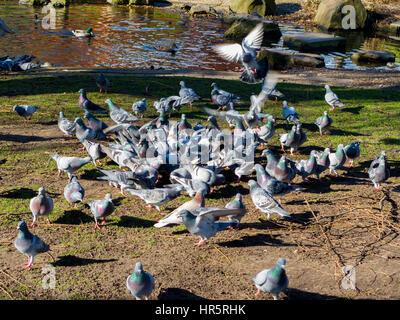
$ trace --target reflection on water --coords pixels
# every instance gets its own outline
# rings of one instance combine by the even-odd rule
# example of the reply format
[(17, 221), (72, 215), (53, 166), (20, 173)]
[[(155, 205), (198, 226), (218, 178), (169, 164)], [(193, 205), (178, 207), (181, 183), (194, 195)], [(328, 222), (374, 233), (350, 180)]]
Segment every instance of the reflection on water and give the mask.
[[(216, 55), (210, 46), (224, 41), (223, 34), (228, 27), (215, 18), (192, 18), (160, 8), (144, 7), (131, 7), (103, 5), (72, 5), (68, 7), (56, 9), (56, 28), (49, 30), (43, 29), (41, 23), (34, 24), (34, 13), (38, 14), (41, 19), (45, 16), (40, 8), (18, 5), (17, 1), (0, 5), (0, 15), (15, 33), (0, 38), (0, 55), (7, 54), (11, 56), (26, 54), (33, 55), (42, 62), (49, 62), (57, 66), (133, 68), (140, 69), (152, 66), (156, 68), (175, 69), (181, 68), (226, 71), (240, 71), (240, 65), (228, 63)], [(349, 57), (360, 49), (371, 49), (396, 53), (396, 62), (400, 62), (400, 41), (378, 36), (368, 37), (361, 32), (353, 32), (342, 35), (348, 39), (344, 52), (328, 52), (323, 53), (327, 67), (338, 68), (362, 69), (366, 67), (355, 65)], [(96, 37), (92, 39), (80, 39), (73, 36), (70, 31), (76, 29), (85, 29), (92, 27)], [(176, 54), (158, 51), (153, 47), (167, 44), (175, 40), (178, 50)], [(279, 25), (283, 34), (318, 30), (309, 30), (299, 27)], [(288, 51), (283, 45), (282, 37), (278, 42), (270, 45)]]

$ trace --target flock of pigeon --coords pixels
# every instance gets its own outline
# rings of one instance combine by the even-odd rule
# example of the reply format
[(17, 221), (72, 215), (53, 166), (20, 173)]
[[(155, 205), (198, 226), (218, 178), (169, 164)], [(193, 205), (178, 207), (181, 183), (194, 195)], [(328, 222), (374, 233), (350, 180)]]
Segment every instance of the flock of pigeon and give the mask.
[[(108, 110), (89, 100), (84, 89), (79, 90), (79, 106), (84, 112), (85, 123), (81, 117), (71, 121), (61, 111), (57, 126), (66, 136), (78, 138), (89, 155), (85, 158), (69, 157), (56, 154), (50, 156), (57, 164), (58, 174), (68, 173), (68, 181), (64, 190), (65, 199), (73, 204), (84, 201), (85, 191), (74, 172), (91, 161), (102, 175), (98, 179), (118, 188), (123, 195), (129, 194), (142, 199), (150, 211), (153, 206), (159, 211), (161, 206), (178, 197), (184, 191), (192, 198), (165, 216), (153, 226), (157, 228), (183, 223), (189, 232), (200, 237), (195, 246), (202, 245), (219, 231), (237, 227), (247, 211), (240, 192), (224, 207), (206, 207), (206, 195), (215, 192), (213, 186), (224, 184), (226, 179), (221, 170), (228, 169), (235, 173), (238, 180), (255, 172), (257, 180), (249, 180), (248, 184), (253, 204), (269, 218), (271, 214), (278, 214), (284, 219), (291, 219), (291, 215), (281, 206), (281, 198), (287, 193), (305, 190), (290, 183), (298, 174), (304, 182), (311, 174), (319, 179), (322, 172), (328, 169), (338, 175), (336, 170), (343, 167), (348, 159), (353, 166), (353, 161), (360, 156), (360, 141), (345, 146), (341, 143), (333, 153), (328, 147), (323, 151), (312, 150), (307, 160), (293, 161), (284, 155), (277, 159), (271, 150), (264, 148), (275, 134), (275, 120), (273, 116), (261, 112), (265, 103), (270, 98), (283, 98), (283, 94), (276, 89), (277, 77), (271, 72), (267, 75), (265, 63), (256, 62), (255, 53), (261, 46), (263, 33), (262, 24), (256, 26), (241, 44), (220, 45), (215, 49), (228, 59), (242, 62), (246, 70), (240, 79), (245, 82), (257, 83), (263, 80), (260, 94), (251, 96), (249, 112), (242, 114), (235, 109), (235, 105), (242, 100), (239, 96), (220, 89), (216, 83), (211, 84), (211, 100), (217, 108), (201, 107), (209, 116), (205, 127), (199, 121), (192, 126), (183, 113), (179, 121), (170, 121), (170, 114), (187, 104), (191, 104), (202, 98), (181, 81), (179, 95), (162, 98), (153, 104), (160, 116), (139, 127), (131, 123), (141, 119), (147, 110), (146, 99), (135, 102), (131, 108), (135, 115), (107, 100)], [(272, 293), (274, 299), (289, 286), (285, 270), (286, 260), (280, 257), (273, 268), (262, 271), (253, 278), (258, 294), (262, 291)], [(288, 125), (294, 123), (289, 133), (280, 134), (279, 141), (284, 152), (287, 146), (292, 154), (307, 140), (307, 134), (303, 131), (299, 115), (296, 110), (283, 101), (282, 115)], [(27, 269), (32, 266), (35, 255), (49, 250), (49, 246), (30, 232), (26, 223), (22, 220), (18, 225), (19, 232), (14, 246), (28, 257)], [(143, 269), (142, 263), (138, 262), (132, 274), (127, 278), (126, 285), (136, 299), (148, 298), (154, 288), (154, 277)], [(87, 203), (94, 217), (96, 229), (100, 229), (98, 219), (104, 221), (116, 210), (109, 192), (104, 197)], [(33, 216), (31, 227), (35, 226), (39, 216), (47, 216), (53, 211), (53, 200), (47, 195), (44, 188), (40, 188), (38, 196), (31, 199), (30, 206)], [(380, 184), (390, 176), (384, 150), (372, 163), (368, 173), (376, 189), (381, 188)], [(345, 107), (336, 94), (326, 85), (325, 101), (334, 109)], [(321, 135), (325, 134), (332, 121), (326, 112), (314, 121)], [(15, 111), (27, 121), (38, 108), (25, 105), (14, 106)], [(112, 83), (101, 73), (96, 82), (101, 92), (106, 92)], [(118, 164), (120, 170), (101, 169), (101, 160), (107, 157)], [(259, 145), (263, 149), (262, 156), (266, 158), (267, 163), (265, 167), (255, 162), (254, 153)], [(96, 113), (108, 114), (115, 125), (109, 126), (95, 117)], [(224, 119), (233, 130), (220, 128), (216, 119)], [(170, 183), (160, 186), (161, 177), (169, 177)]]

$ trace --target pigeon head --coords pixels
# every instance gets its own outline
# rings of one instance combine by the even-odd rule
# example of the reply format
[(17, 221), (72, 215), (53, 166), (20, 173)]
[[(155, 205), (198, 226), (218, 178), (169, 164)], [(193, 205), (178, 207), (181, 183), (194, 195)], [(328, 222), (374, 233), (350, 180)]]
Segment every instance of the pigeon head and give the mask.
[(331, 90), (329, 85), (325, 85), (325, 87), (326, 91), (330, 91)]
[(56, 160), (60, 157), (59, 156), (57, 153), (53, 155), (49, 155), (55, 160)]
[(85, 118), (88, 119), (93, 118), (93, 115), (89, 112), (86, 111), (84, 115)]
[(250, 188), (254, 188), (254, 187), (258, 186), (257, 182), (254, 180), (250, 180), (249, 179), (248, 184)]
[(142, 273), (143, 271), (143, 267), (141, 262), (137, 262), (135, 265), (134, 272), (137, 273)]
[(77, 124), (81, 126), (85, 126), (82, 119), (78, 117), (76, 118), (75, 118), (74, 122)]
[(63, 112), (61, 110), (59, 114), (60, 118), (64, 118), (65, 117)]
[(86, 33), (91, 34), (93, 33), (93, 30), (90, 26), (88, 29), (87, 27)]
[(178, 215), (180, 217), (185, 221), (186, 219), (195, 218), (195, 217), (190, 211), (186, 210), (182, 210)]
[(110, 201), (112, 201), (112, 194), (110, 193), (108, 193), (106, 194), (104, 199), (106, 199)]
[(27, 225), (25, 221), (20, 221), (17, 226), (17, 229), (21, 231), (27, 231), (28, 229)]
[(255, 164), (253, 168), (255, 170), (256, 170), (257, 173), (260, 173), (264, 171), (262, 166), (259, 164)]
[(38, 195), (40, 195), (44, 196), (45, 194), (45, 189), (42, 187), (41, 186), (38, 190)]
[(244, 63), (249, 63), (252, 59), (252, 58), (251, 54), (247, 53), (248, 54), (244, 54), (242, 59)]
[(184, 81), (180, 81), (179, 84), (181, 87), (185, 87), (185, 82)]
[(79, 89), (81, 90), (77, 91), (83, 95), (87, 94), (86, 93), (85, 89)]
[(276, 263), (277, 266), (278, 264), (281, 268), (285, 268), (286, 263), (286, 259), (282, 258), (279, 258)]
[(77, 182), (78, 178), (76, 175), (71, 175), (70, 180), (69, 178), (69, 182)]
[(211, 87), (215, 89), (216, 87), (217, 89), (217, 85), (214, 81), (211, 85)]
[(328, 115), (328, 111), (325, 110), (324, 113), (325, 117), (326, 116)]

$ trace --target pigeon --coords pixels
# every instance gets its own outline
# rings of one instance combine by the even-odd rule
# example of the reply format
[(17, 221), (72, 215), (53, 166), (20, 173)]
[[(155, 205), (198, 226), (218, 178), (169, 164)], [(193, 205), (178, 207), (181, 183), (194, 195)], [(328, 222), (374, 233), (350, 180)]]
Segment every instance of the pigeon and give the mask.
[(61, 171), (67, 172), (69, 180), (71, 178), (71, 174), (82, 167), (83, 166), (91, 162), (92, 161), (91, 157), (80, 158), (74, 157), (68, 157), (60, 156), (57, 154), (53, 154), (55, 155), (50, 155), (53, 160), (56, 161), (58, 170), (58, 176), (61, 176)]
[(193, 102), (200, 99), (200, 96), (196, 94), (194, 90), (190, 88), (186, 87), (186, 85), (184, 81), (180, 81), (179, 86), (180, 84), (179, 97), (180, 97), (184, 99), (187, 99), (190, 105), (190, 108), (192, 108), (192, 102)]
[(81, 144), (85, 140), (93, 141), (102, 140), (106, 140), (106, 135), (102, 132), (104, 131), (96, 131), (91, 128), (86, 126), (81, 118), (77, 117), (74, 121), (75, 125), (75, 135), (78, 140), (80, 140)]
[(261, 49), (264, 34), (263, 23), (259, 23), (253, 28), (247, 36), (243, 39), (241, 44), (236, 43), (234, 44), (223, 44), (215, 45), (213, 48), (217, 53), (225, 59), (232, 62), (239, 62), (244, 66), (245, 70), (240, 76), (240, 80), (246, 83), (253, 84), (262, 81), (267, 75), (269, 68), (268, 59), (264, 58), (257, 61), (257, 51)]
[(330, 150), (329, 148), (325, 148), (323, 152), (316, 153), (317, 163), (316, 174), (319, 181), (320, 179), (320, 174), (330, 167), (330, 162), (329, 158)]
[(86, 90), (84, 89), (80, 89), (78, 92), (80, 93), (79, 102), (79, 107), (85, 111), (92, 113), (100, 113), (107, 114), (107, 112), (105, 109), (94, 103), (89, 100), (86, 95)]
[(262, 156), (263, 156), (267, 158), (267, 163), (265, 169), (268, 174), (273, 177), (274, 175), (275, 167), (277, 166), (278, 162), (271, 150), (267, 149), (265, 149), (264, 151), (263, 149)]
[(258, 185), (269, 193), (273, 196), (277, 195), (280, 196), (278, 202), (281, 203), (281, 198), (285, 195), (291, 192), (296, 191), (303, 191), (304, 189), (299, 187), (293, 186), (280, 181), (275, 178), (270, 176), (260, 164), (255, 164), (254, 168), (256, 172), (256, 176)]
[(64, 196), (67, 201), (75, 204), (79, 202), (82, 202), (85, 194), (85, 191), (81, 185), (78, 181), (78, 179), (76, 175), (71, 175), (71, 176), (68, 183), (67, 184), (64, 189)]
[(33, 264), (34, 258), (36, 255), (50, 251), (50, 247), (40, 238), (36, 235), (32, 234), (29, 230), (25, 221), (19, 221), (17, 228), (19, 231), (14, 243), (15, 248), (20, 252), (28, 256), (28, 263), (23, 267), (30, 269)]
[(82, 143), (84, 147), (88, 153), (91, 158), (92, 161), (95, 166), (101, 165), (100, 159), (106, 158), (107, 154), (103, 152), (102, 147), (99, 143), (95, 143), (88, 140), (83, 140)]
[(207, 195), (210, 191), (210, 186), (206, 183), (203, 181), (196, 179), (186, 178), (173, 175), (173, 173), (177, 170), (175, 170), (170, 174), (170, 179), (172, 183), (177, 183), (182, 185), (187, 193), (188, 193), (190, 197), (193, 197), (197, 192), (203, 190)]
[(373, 161), (372, 162), (368, 171), (368, 175), (371, 180), (373, 183), (376, 190), (382, 190), (383, 187), (379, 185), (390, 177), (390, 171), (385, 156), (386, 154), (384, 150), (379, 157), (378, 157)]
[(128, 122), (140, 120), (140, 119), (134, 116), (125, 110), (115, 105), (111, 100), (112, 99), (108, 99), (104, 102), (109, 106), (109, 111), (110, 117), (115, 123), (119, 124), (128, 123)]
[(103, 221), (102, 224), (104, 225), (106, 221), (106, 217), (110, 215), (111, 215), (114, 210), (114, 206), (112, 200), (112, 195), (108, 192), (103, 199), (90, 201), (88, 204), (93, 215), (95, 220), (95, 228), (100, 229), (100, 228), (97, 221), (100, 217)]
[[(320, 117), (317, 118), (314, 123), (318, 126), (321, 137), (323, 135), (322, 130), (325, 129), (326, 129), (332, 124), (333, 120), (328, 116), (328, 112), (326, 111), (324, 111), (324, 115)], [(323, 133), (325, 134), (328, 132), (326, 131)]]
[[(302, 176), (303, 183), (305, 181), (308, 176), (313, 174), (317, 174), (317, 164), (316, 151), (312, 150), (310, 153), (309, 159), (305, 160), (296, 161), (296, 165), (297, 173), (298, 174)], [(318, 174), (317, 177), (319, 177)]]
[(28, 117), (30, 121), (33, 115), (39, 108), (39, 107), (28, 105), (16, 105), (13, 107), (13, 111), (17, 113), (20, 116), (24, 118), (24, 124), (26, 125), (27, 123)]
[(353, 142), (348, 145), (344, 147), (344, 151), (347, 159), (348, 159), (350, 163), (350, 167), (353, 167), (354, 160), (360, 156), (360, 149), (359, 147), (361, 143), (360, 141), (355, 141), (357, 142)]
[(267, 219), (269, 219), (271, 213), (275, 213), (285, 218), (291, 218), (290, 214), (281, 207), (280, 205), (273, 197), (270, 193), (259, 186), (255, 180), (249, 180), (250, 193), (253, 203), (258, 209), (267, 214)]
[(234, 199), (225, 205), (225, 208), (230, 209), (241, 209), (243, 210), (242, 213), (237, 214), (233, 215), (229, 215), (226, 217), (230, 220), (228, 221), (232, 221), (234, 220), (238, 222), (237, 227), (238, 227), (241, 220), (247, 212), (246, 206), (244, 204), (242, 200), (242, 195), (241, 193), (237, 193)]
[(155, 224), (154, 227), (158, 228), (166, 226), (172, 224), (179, 224), (183, 223), (182, 219), (183, 218), (179, 217), (179, 213), (183, 210), (189, 210), (191, 211), (200, 207), (204, 207), (205, 205), (205, 200), (204, 196), (205, 192), (204, 190), (199, 190), (196, 194), (193, 199), (183, 204), (164, 217)]
[(240, 164), (234, 171), (235, 175), (237, 176), (237, 178), (236, 182), (239, 183), (242, 176), (247, 176), (251, 174), (254, 170), (254, 163), (253, 161), (249, 161), (249, 162), (243, 160)]
[(100, 90), (98, 91), (107, 93), (107, 89), (112, 86), (112, 85), (109, 79), (106, 78), (103, 73), (100, 73), (97, 78), (96, 81), (96, 85), (98, 86)]
[(227, 229), (227, 227), (235, 227), (238, 223), (238, 221), (214, 221), (217, 217), (230, 215), (237, 214), (243, 211), (240, 209), (212, 208), (200, 208), (192, 212), (185, 209), (185, 210), (180, 211), (179, 216), (182, 220), (188, 231), (193, 234), (200, 236), (199, 242), (194, 244), (196, 246), (200, 246), (204, 244), (206, 240), (208, 240), (212, 237), (218, 232)]
[(84, 116), (88, 121), (88, 127), (92, 129), (97, 132), (98, 131), (102, 131), (109, 127), (108, 126), (108, 125), (102, 121), (96, 118), (89, 112), (85, 112)]
[(180, 195), (180, 194), (184, 189), (183, 185), (178, 184), (172, 187), (163, 188), (149, 189), (145, 189), (137, 190), (129, 188), (125, 189), (125, 191), (131, 194), (139, 197), (145, 201), (150, 210), (153, 204), (158, 211), (161, 211), (160, 206), (167, 203), (171, 201)]
[(127, 288), (137, 300), (142, 300), (143, 296), (147, 300), (151, 294), (154, 289), (154, 280), (153, 276), (149, 273), (143, 270), (142, 262), (137, 262), (134, 269), (133, 274), (127, 277), (126, 284)]
[(343, 144), (339, 144), (337, 148), (335, 153), (330, 153), (329, 156), (329, 163), (330, 161), (329, 167), (330, 173), (331, 175), (332, 171), (334, 172), (337, 177), (338, 175), (337, 171), (335, 170), (341, 168), (346, 161), (346, 157)]
[(178, 126), (178, 128), (181, 132), (182, 131), (186, 129), (192, 129), (192, 125), (187, 121), (186, 114), (182, 114), (181, 116), (181, 120)]
[(276, 263), (274, 267), (270, 269), (266, 269), (260, 272), (254, 277), (252, 279), (254, 282), (257, 289), (256, 296), (257, 296), (262, 292), (267, 292), (272, 294), (274, 300), (278, 300), (279, 293), (287, 289), (289, 282), (288, 278), (285, 271), (286, 260), (283, 258), (279, 258)]
[(217, 84), (214, 81), (211, 85), (212, 89), (211, 94), (211, 99), (213, 103), (217, 105), (224, 110), (224, 106), (225, 107), (230, 103), (237, 103), (241, 100), (240, 96), (234, 94), (220, 89)]
[(266, 96), (266, 98), (275, 98), (276, 103), (278, 99), (279, 98), (283, 98), (284, 94), (278, 90), (276, 88), (276, 84), (278, 80), (278, 77), (276, 73), (270, 72), (269, 72), (267, 77), (263, 81), (261, 93), (258, 95), (260, 96), (262, 92), (262, 94)]
[(293, 151), (296, 151), (298, 147), (299, 143), (299, 138), (300, 138), (297, 134), (297, 126), (293, 124), (291, 131), (288, 133), (282, 134), (278, 134), (280, 135), (279, 140), (281, 144), (282, 151), (285, 152), (285, 146), (290, 147), (290, 151), (291, 155), (293, 155)]
[(267, 140), (271, 138), (275, 133), (275, 125), (274, 127), (275, 120), (273, 116), (271, 114), (268, 118), (267, 116), (267, 123), (259, 128), (256, 132), (258, 137), (263, 143), (267, 143)]
[(147, 110), (146, 98), (144, 98), (141, 100), (133, 103), (132, 108), (135, 113), (136, 117), (137, 116), (139, 112), (141, 114), (141, 118), (143, 118), (143, 115)]
[(60, 113), (58, 121), (58, 125), (59, 129), (63, 132), (65, 136), (69, 136), (70, 137), (74, 135), (76, 130), (76, 125), (74, 121), (72, 121), (65, 117), (64, 113), (61, 110)]
[[(30, 227), (34, 227), (36, 225), (36, 221), (39, 215), (40, 216), (49, 216), (49, 215), (52, 211), (54, 207), (52, 198), (46, 196), (46, 192), (44, 188), (40, 187), (38, 191), (38, 195), (34, 197), (30, 200), (30, 209), (33, 215), (33, 221)], [(51, 223), (50, 219), (48, 218), (47, 217), (46, 222)]]
[(336, 107), (343, 108), (347, 107), (342, 103), (338, 97), (331, 89), (329, 85), (325, 85), (326, 92), (325, 97), (326, 102), (333, 108), (330, 110), (334, 111)]
[(287, 101), (283, 101), (283, 103), (282, 114), (288, 125), (291, 123), (299, 123), (299, 116), (295, 108), (291, 106), (288, 105)]

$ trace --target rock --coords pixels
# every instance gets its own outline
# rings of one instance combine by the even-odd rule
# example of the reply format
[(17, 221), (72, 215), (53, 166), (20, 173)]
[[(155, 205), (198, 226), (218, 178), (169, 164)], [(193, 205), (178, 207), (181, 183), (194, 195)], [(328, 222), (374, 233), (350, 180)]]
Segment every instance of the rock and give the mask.
[(42, 6), (46, 5), (49, 1), (50, 0), (19, 0), (19, 4), (29, 5), (36, 6)]
[(70, 2), (70, 0), (50, 0), (50, 3), (53, 4), (54, 7), (58, 8), (62, 7), (69, 6)]
[(210, 6), (204, 5), (195, 5), (190, 8), (189, 13), (191, 15), (200, 15), (205, 14), (205, 15), (210, 13)]
[(283, 37), (284, 44), (290, 48), (296, 49), (300, 51), (308, 52), (319, 51), (326, 51), (337, 50), (345, 47), (346, 42), (346, 38), (323, 33), (305, 32), (307, 33), (300, 33), (290, 34)]
[(129, 0), (129, 5), (146, 5), (153, 6), (154, 4), (154, 0)]
[[(240, 18), (234, 22), (228, 30), (224, 34), (227, 39), (231, 39), (240, 42), (260, 21), (253, 20), (249, 20), (244, 18)], [(278, 25), (272, 22), (263, 22), (264, 26), (264, 32), (263, 45), (269, 45), (271, 42), (278, 41), (282, 35)]]
[(389, 62), (395, 62), (395, 54), (388, 52), (376, 51), (372, 50), (368, 50), (366, 51), (362, 51), (354, 53), (351, 57), (351, 58), (354, 62), (361, 63), (365, 63), (378, 64), (385, 65)]
[(396, 37), (400, 37), (400, 19), (399, 21), (393, 22), (389, 27), (391, 32), (395, 33), (396, 35)]
[(233, 12), (240, 13), (250, 14), (254, 12), (258, 13), (262, 16), (271, 15), (276, 15), (276, 5), (275, 0), (230, 0), (230, 7)]
[(325, 67), (324, 58), (318, 54), (302, 53), (289, 52), (285, 50), (273, 49), (265, 49), (260, 51), (257, 58), (261, 59), (267, 55), (269, 63), (271, 69), (276, 70), (284, 70), (299, 66), (320, 68)]
[(319, 26), (327, 30), (338, 29), (348, 30), (348, 28), (344, 27), (343, 22), (348, 22), (350, 21), (345, 17), (349, 15), (349, 11), (345, 11), (345, 13), (342, 13), (342, 8), (347, 5), (352, 6), (355, 10), (355, 29), (364, 29), (367, 17), (367, 12), (364, 6), (360, 0), (326, 0), (321, 2), (318, 8), (317, 13), (314, 20)]

